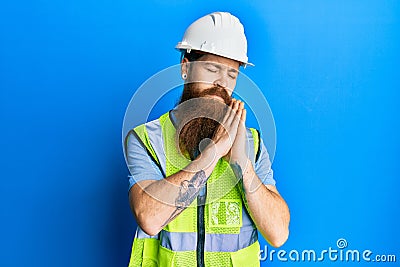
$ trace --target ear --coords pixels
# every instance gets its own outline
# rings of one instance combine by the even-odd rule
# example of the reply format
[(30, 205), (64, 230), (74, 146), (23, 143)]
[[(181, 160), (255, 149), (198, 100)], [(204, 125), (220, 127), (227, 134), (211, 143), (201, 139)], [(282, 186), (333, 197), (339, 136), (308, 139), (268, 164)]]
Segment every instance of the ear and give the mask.
[(187, 58), (183, 58), (181, 62), (181, 75), (185, 74), (188, 75), (189, 67), (189, 60)]

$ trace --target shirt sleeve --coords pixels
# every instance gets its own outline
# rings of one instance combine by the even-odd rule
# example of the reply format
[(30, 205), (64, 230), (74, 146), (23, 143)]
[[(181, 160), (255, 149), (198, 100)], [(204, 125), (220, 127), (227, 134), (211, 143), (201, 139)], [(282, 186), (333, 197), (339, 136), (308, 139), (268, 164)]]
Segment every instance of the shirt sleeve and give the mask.
[(277, 183), (276, 182), (273, 177), (273, 170), (272, 170), (268, 152), (266, 148), (262, 139), (260, 139), (260, 154), (258, 159), (255, 163), (255, 171), (257, 175), (263, 183), (265, 185), (274, 185)]
[(135, 134), (130, 133), (127, 139), (127, 152), (126, 150), (127, 158), (127, 164), (131, 175), (128, 176), (129, 187), (128, 190), (135, 184), (140, 181), (147, 180), (160, 180), (164, 178), (159, 167), (158, 166), (147, 152), (146, 148), (144, 146)]

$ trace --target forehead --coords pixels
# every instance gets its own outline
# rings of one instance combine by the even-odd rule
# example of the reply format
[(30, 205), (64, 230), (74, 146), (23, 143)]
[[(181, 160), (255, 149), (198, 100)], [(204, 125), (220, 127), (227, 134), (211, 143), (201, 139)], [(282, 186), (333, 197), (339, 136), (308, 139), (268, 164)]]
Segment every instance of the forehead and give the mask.
[(206, 54), (199, 59), (201, 61), (206, 61), (214, 63), (228, 67), (230, 69), (238, 70), (240, 65), (239, 62), (234, 60), (219, 56), (211, 54)]

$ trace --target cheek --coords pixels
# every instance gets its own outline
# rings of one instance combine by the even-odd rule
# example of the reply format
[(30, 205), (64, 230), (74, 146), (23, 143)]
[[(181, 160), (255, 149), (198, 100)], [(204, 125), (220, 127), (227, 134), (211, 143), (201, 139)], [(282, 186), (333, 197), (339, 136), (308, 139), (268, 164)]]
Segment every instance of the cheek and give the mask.
[(236, 85), (237, 79), (229, 79), (227, 87), (231, 90), (230, 94), (232, 94), (232, 92), (234, 89)]

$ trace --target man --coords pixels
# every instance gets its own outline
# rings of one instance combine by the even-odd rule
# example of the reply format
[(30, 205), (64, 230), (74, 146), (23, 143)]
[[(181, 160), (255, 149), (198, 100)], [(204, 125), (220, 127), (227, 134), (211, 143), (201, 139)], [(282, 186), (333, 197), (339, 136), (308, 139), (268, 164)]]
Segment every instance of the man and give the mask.
[(256, 130), (245, 128), (246, 113), (244, 103), (231, 97), (236, 84), (239, 67), (248, 65), (247, 42), (242, 24), (237, 18), (227, 12), (217, 12), (202, 17), (189, 26), (176, 48), (182, 51), (181, 74), (185, 84), (179, 105), (173, 110), (164, 114), (158, 119), (139, 126), (130, 131), (126, 139), (126, 157), (131, 174), (129, 196), (130, 205), (139, 226), (135, 237), (129, 266), (259, 266), (259, 247), (257, 229), (273, 247), (282, 246), (288, 236), (289, 211), (285, 202), (278, 192), (274, 181), (268, 153)]

